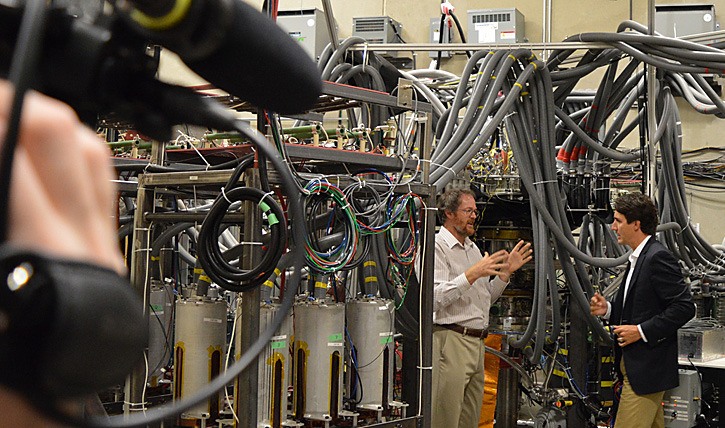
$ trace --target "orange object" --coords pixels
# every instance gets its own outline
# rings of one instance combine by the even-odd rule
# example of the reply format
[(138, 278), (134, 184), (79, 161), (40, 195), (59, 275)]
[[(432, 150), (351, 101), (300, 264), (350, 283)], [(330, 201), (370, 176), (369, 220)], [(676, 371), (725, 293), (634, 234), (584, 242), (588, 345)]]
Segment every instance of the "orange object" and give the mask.
[[(492, 354), (486, 353), (484, 361), (484, 369), (485, 375), (484, 394), (479, 421), (478, 428), (494, 428), (495, 410), (496, 406), (498, 378), (500, 359)], [(502, 335), (490, 334), (485, 340), (485, 345), (496, 350), (500, 350), (503, 336)]]

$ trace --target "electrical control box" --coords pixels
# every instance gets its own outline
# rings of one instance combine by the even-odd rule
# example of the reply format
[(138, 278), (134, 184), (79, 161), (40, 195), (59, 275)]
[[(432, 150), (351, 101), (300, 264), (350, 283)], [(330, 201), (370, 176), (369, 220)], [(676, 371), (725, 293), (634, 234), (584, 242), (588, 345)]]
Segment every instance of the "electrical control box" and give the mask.
[(680, 369), (679, 372), (679, 386), (665, 392), (663, 400), (665, 427), (672, 428), (689, 428), (696, 426), (696, 417), (700, 413), (701, 391), (701, 387), (699, 377), (697, 371)]
[[(450, 27), (446, 24), (444, 24), (442, 42), (441, 39), (440, 24), (441, 20), (440, 17), (435, 18), (430, 18), (430, 36), (429, 40), (431, 44), (446, 43), (450, 43), (452, 39), (452, 31)], [(441, 51), (441, 58), (450, 58), (452, 52), (448, 51)], [(438, 51), (430, 51), (428, 55), (432, 58), (437, 58)]]
[[(370, 43), (380, 44), (381, 43), (402, 43), (402, 24), (395, 20), (387, 16), (377, 16), (375, 17), (363, 17), (353, 18), (353, 28), (352, 35), (363, 38)], [(380, 52), (379, 53), (388, 57), (397, 57), (399, 53), (396, 51)]]
[(327, 25), (326, 15), (320, 9), (308, 9), (304, 10), (296, 10), (278, 11), (277, 24), (283, 29), (295, 40), (300, 43), (304, 50), (316, 61), (326, 45), (330, 43), (330, 37)]
[(401, 37), (402, 25), (397, 21), (387, 16), (379, 16), (375, 17), (363, 17), (353, 18), (353, 28), (352, 35), (363, 38), (370, 43), (401, 43)]
[(718, 26), (716, 21), (714, 5), (710, 4), (688, 4), (683, 5), (655, 5), (655, 30), (662, 35), (670, 37), (678, 37), (715, 31)]
[(480, 44), (489, 43), (521, 43), (525, 42), (525, 22), (523, 14), (513, 7), (508, 9), (491, 9), (467, 10), (468, 24), (468, 43)]
[(723, 357), (725, 350), (725, 328), (719, 327), (700, 327), (696, 328), (682, 328), (678, 330), (678, 357), (681, 359), (689, 359), (695, 362), (704, 362)]

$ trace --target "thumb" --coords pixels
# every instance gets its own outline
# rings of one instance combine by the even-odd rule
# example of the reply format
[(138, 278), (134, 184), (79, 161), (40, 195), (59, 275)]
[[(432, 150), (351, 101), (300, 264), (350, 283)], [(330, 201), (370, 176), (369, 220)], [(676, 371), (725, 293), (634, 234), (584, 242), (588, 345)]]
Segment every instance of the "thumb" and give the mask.
[(485, 252), (484, 253), (484, 257), (489, 257), (489, 253), (487, 251)]

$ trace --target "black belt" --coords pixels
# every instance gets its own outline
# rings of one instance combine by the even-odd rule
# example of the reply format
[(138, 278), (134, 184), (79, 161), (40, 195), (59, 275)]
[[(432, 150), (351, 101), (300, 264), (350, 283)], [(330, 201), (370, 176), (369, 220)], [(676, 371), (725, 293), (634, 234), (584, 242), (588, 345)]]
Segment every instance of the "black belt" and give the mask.
[(478, 329), (470, 328), (462, 326), (455, 324), (434, 324), (437, 326), (445, 328), (466, 336), (477, 337), (475, 338), (485, 339), (488, 334), (488, 329)]

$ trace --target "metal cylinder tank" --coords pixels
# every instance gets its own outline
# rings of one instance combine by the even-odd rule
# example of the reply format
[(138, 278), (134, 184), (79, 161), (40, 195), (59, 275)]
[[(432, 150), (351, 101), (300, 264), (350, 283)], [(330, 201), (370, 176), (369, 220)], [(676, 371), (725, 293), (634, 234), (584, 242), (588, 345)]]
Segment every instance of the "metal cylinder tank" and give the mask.
[(293, 408), (296, 419), (304, 418), (313, 420), (328, 421), (335, 419), (342, 409), (342, 382), (344, 358), (344, 340), (345, 308), (344, 304), (319, 301), (305, 301), (294, 304), (294, 368), (293, 383), (294, 387)]
[[(189, 299), (179, 299), (176, 304), (176, 340), (174, 350), (174, 400), (191, 395), (221, 373), (224, 369), (224, 364), (227, 323), (226, 317), (227, 307), (225, 300), (210, 300), (193, 297)], [(217, 419), (221, 408), (223, 392), (215, 394), (206, 401), (189, 409), (181, 415), (181, 419)]]
[(394, 327), (394, 303), (389, 300), (377, 298), (368, 298), (360, 300), (348, 301), (346, 308), (346, 315), (349, 338), (351, 348), (348, 354), (347, 388), (348, 396), (356, 403), (358, 408), (379, 411), (386, 409), (392, 400), (393, 387)]
[[(293, 333), (292, 328), (292, 312), (290, 311), (264, 351), (258, 357), (258, 373), (259, 391), (257, 403), (257, 426), (261, 428), (280, 428), (288, 418), (287, 393), (292, 377), (291, 373), (292, 368), (290, 347)], [(263, 303), (260, 308), (260, 335), (279, 313), (279, 304)]]
[(161, 369), (166, 366), (171, 356), (172, 344), (172, 333), (171, 329), (174, 299), (173, 289), (171, 285), (163, 283), (159, 281), (152, 281), (149, 300), (150, 306), (149, 335), (148, 362), (149, 366), (148, 379), (152, 386), (156, 386), (161, 375)]

